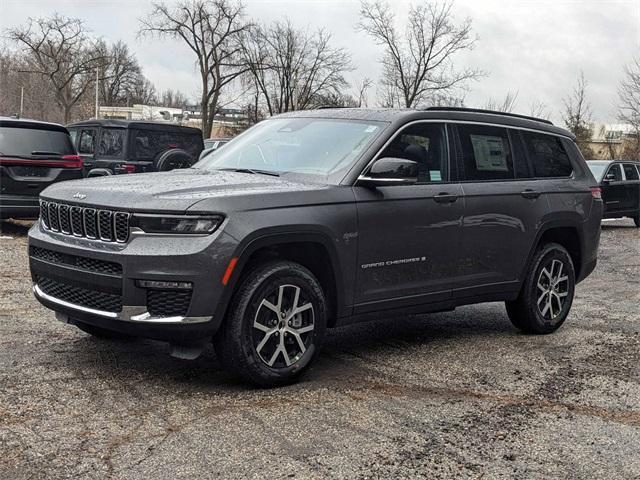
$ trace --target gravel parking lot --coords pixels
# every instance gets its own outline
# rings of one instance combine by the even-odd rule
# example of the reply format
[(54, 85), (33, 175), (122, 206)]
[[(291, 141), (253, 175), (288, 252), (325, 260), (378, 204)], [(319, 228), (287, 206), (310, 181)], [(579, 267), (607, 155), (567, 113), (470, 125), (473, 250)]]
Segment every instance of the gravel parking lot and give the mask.
[(453, 312), (363, 324), (332, 331), (320, 359), (299, 385), (273, 390), (253, 390), (221, 370), (212, 348), (195, 362), (171, 359), (165, 344), (144, 340), (117, 342), (100, 341), (54, 320), (54, 315), (39, 305), (31, 295), (26, 248), (26, 224), (3, 223), (0, 244), (0, 478), (274, 478), (640, 478), (640, 233), (629, 220), (604, 224), (598, 269), (580, 286), (567, 324), (553, 336), (525, 336), (510, 325), (501, 303), (460, 308)]

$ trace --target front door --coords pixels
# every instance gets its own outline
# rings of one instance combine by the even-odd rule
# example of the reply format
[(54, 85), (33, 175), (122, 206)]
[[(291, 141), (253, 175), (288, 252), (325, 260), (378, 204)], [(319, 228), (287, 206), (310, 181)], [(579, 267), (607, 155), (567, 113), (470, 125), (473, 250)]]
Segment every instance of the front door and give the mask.
[(630, 163), (622, 165), (623, 171), (625, 175), (625, 200), (624, 209), (631, 215), (639, 210), (640, 210), (640, 177), (635, 165)]
[(626, 188), (622, 173), (621, 164), (611, 164), (603, 179), (602, 195), (605, 206), (605, 216), (613, 216), (625, 210), (624, 206), (626, 202)]
[(408, 159), (418, 163), (418, 183), (411, 185), (387, 186), (372, 188), (355, 186), (354, 191), (357, 203), (358, 219), (358, 251), (357, 266), (356, 313), (381, 308), (413, 305), (448, 299), (458, 273), (457, 262), (460, 238), (460, 225), (463, 207), (461, 187), (457, 182), (450, 182), (445, 125), (436, 123), (420, 122), (404, 127), (378, 156), (376, 159), (388, 157)]

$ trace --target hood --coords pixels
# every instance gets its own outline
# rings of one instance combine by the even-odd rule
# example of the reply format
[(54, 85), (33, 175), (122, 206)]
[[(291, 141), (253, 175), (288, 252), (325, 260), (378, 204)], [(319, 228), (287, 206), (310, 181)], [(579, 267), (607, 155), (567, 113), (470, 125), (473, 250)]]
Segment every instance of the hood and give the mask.
[(168, 211), (179, 212), (186, 211), (189, 207), (202, 200), (223, 197), (250, 196), (270, 194), (281, 192), (316, 190), (329, 187), (317, 184), (297, 182), (273, 176), (226, 171), (206, 171), (195, 169), (187, 169), (165, 172), (117, 175), (57, 183), (44, 190), (40, 196), (44, 199), (86, 206), (111, 208), (128, 211)]

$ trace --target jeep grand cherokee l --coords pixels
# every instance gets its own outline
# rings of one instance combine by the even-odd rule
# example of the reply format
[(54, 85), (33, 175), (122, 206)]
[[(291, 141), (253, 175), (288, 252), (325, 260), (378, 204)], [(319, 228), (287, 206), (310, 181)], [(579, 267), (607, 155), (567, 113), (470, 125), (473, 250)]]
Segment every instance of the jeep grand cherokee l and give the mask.
[(442, 311), (477, 302), (504, 301), (509, 319), (522, 331), (539, 334), (554, 332), (567, 319), (576, 285), (595, 268), (602, 210), (600, 191), (570, 133), (545, 121), (491, 112), (439, 108), (423, 110), (328, 109), (283, 114), (262, 122), (238, 136), (217, 153), (187, 170), (85, 180), (52, 186), (41, 195), (41, 219), (29, 233), (30, 262), (35, 296), (61, 319), (97, 336), (124, 334), (170, 341), (173, 355), (192, 359), (212, 340), (222, 363), (258, 385), (279, 385), (292, 381), (309, 366), (322, 344), (327, 328), (392, 314)]
[(66, 128), (61, 125), (30, 120), (0, 117), (0, 218), (30, 219), (37, 218), (39, 214), (39, 193), (54, 182), (82, 178), (82, 161), (75, 151)]

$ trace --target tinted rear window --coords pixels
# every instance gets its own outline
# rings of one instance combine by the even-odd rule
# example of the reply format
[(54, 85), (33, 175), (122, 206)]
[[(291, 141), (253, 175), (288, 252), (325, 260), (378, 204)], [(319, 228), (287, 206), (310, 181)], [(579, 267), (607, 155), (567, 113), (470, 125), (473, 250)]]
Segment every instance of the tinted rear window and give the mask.
[(190, 134), (152, 130), (137, 130), (134, 132), (133, 147), (133, 157), (139, 160), (153, 160), (162, 152), (171, 149), (178, 148), (184, 150), (196, 159), (203, 148), (203, 141), (200, 134)]
[(573, 169), (567, 153), (564, 148), (559, 138), (554, 136), (523, 131), (522, 133), (532, 166), (536, 177), (567, 177), (572, 174)]
[(497, 127), (480, 125), (463, 125), (458, 128), (462, 156), (464, 180), (470, 181), (503, 180), (515, 178), (512, 154), (507, 129)]
[(638, 180), (639, 178), (638, 172), (633, 164), (623, 164), (623, 168), (625, 173), (625, 176), (627, 180)]
[(61, 155), (68, 155), (75, 154), (74, 149), (69, 136), (66, 132), (36, 129), (7, 127), (0, 127), (0, 152), (4, 155), (31, 156), (33, 152), (54, 152)]

